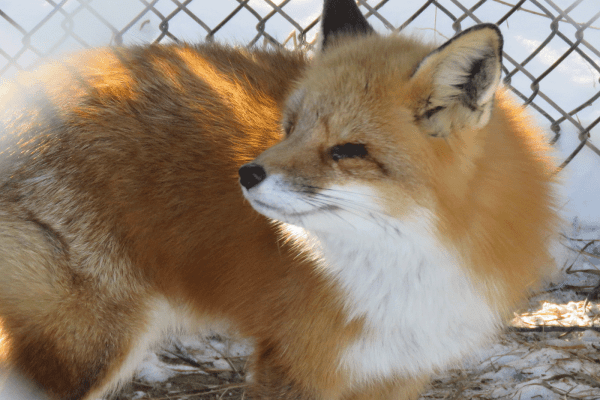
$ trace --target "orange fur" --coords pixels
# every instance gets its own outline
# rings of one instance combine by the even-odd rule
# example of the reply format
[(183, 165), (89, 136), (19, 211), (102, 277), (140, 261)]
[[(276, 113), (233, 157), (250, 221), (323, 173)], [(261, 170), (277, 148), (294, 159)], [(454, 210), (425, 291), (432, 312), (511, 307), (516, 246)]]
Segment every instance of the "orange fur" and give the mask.
[[(0, 161), (0, 313), (7, 363), (44, 388), (53, 399), (90, 399), (115, 386), (123, 373), (122, 367), (151, 327), (160, 303), (189, 313), (196, 319), (222, 320), (256, 341), (251, 394), (263, 399), (414, 399), (427, 381), (427, 375), (383, 377), (368, 384), (353, 382), (351, 372), (341, 365), (344, 351), (366, 331), (364, 318), (349, 318), (345, 290), (327, 275), (309, 249), (299, 249), (266, 218), (254, 212), (238, 188), (238, 168), (252, 160), (319, 187), (338, 182), (365, 182), (381, 194), (383, 209), (393, 218), (404, 218), (417, 204), (437, 215), (435, 235), (464, 259), (465, 272), (487, 290), (486, 295), (504, 313), (521, 300), (527, 287), (541, 279), (546, 264), (545, 241), (555, 230), (549, 158), (537, 131), (501, 91), (497, 96), (491, 122), (483, 129), (457, 128), (449, 138), (432, 138), (414, 117), (420, 112), (432, 81), (410, 75), (433, 48), (410, 39), (369, 36), (351, 41), (338, 40), (329, 51), (310, 63), (300, 53), (236, 50), (216, 45), (188, 46), (151, 46), (86, 52), (24, 75), (2, 89), (3, 152)], [(320, 115), (306, 126), (294, 119), (292, 106), (286, 115), (296, 130), (282, 142), (279, 123), (287, 96), (298, 87), (306, 90), (305, 106)], [(327, 153), (332, 146), (346, 142), (366, 142), (373, 157), (385, 163), (380, 165), (351, 159), (332, 167)]]
[[(381, 345), (373, 330), (387, 339), (403, 325), (402, 311), (389, 306), (385, 296), (398, 296), (405, 286), (376, 282), (372, 286), (373, 305), (364, 306), (372, 300), (362, 293), (370, 274), (354, 277), (365, 269), (389, 278), (410, 276), (395, 271), (410, 267), (415, 245), (432, 243), (448, 266), (439, 266), (440, 274), (446, 273), (457, 259), (465, 284), (457, 287), (472, 290), (477, 300), (458, 305), (431, 288), (424, 300), (449, 311), (467, 306), (484, 316), (495, 315), (500, 321), (555, 269), (550, 251), (559, 229), (553, 155), (543, 135), (519, 106), (512, 102), (502, 88), (495, 93), (481, 82), (480, 98), (465, 107), (460, 86), (445, 75), (455, 60), (490, 56), (495, 48), (496, 60), (485, 65), (488, 79), (498, 82), (501, 39), (495, 28), (482, 25), (438, 51), (413, 39), (393, 36), (385, 38), (374, 35), (339, 39), (317, 57), (296, 84), (283, 116), (286, 138), (260, 155), (239, 174), (246, 180), (244, 193), (258, 211), (277, 220), (303, 227), (316, 242), (331, 280), (343, 287), (348, 313), (375, 317), (358, 332), (358, 354), (368, 354), (366, 348), (386, 358), (386, 349), (395, 350), (394, 345)], [(365, 398), (415, 398), (426, 373), (416, 376), (379, 360), (362, 362), (347, 354), (344, 359), (350, 375), (373, 370), (378, 383), (371, 382)], [(424, 250), (425, 258), (414, 257), (422, 275), (437, 267), (421, 264), (431, 250)], [(340, 158), (332, 155), (341, 146), (363, 149)], [(362, 260), (347, 277), (342, 271), (356, 260)], [(379, 317), (381, 312), (398, 315), (396, 320)], [(419, 272), (409, 284), (420, 287)], [(407, 242), (408, 250), (394, 253), (393, 246), (400, 248)], [(394, 254), (400, 254), (397, 264), (386, 265), (388, 259), (395, 260)], [(496, 323), (481, 320), (481, 327), (492, 326)], [(415, 244), (406, 238), (416, 232)], [(435, 272), (423, 279), (437, 279)], [(488, 41), (490, 49), (479, 50)], [(428, 355), (435, 364), (436, 354)], [(468, 71), (454, 79), (467, 77)], [(360, 390), (353, 395), (361, 398)]]
[[(413, 78), (414, 67), (432, 50), (431, 46), (410, 38), (370, 36), (348, 40), (317, 59), (297, 86), (306, 92), (302, 113), (320, 115), (310, 126), (295, 126), (290, 137), (263, 153), (256, 161), (273, 173), (280, 172), (298, 181), (305, 180), (319, 188), (342, 182), (365, 182), (378, 190), (388, 200), (384, 206), (391, 215), (402, 216), (416, 204), (430, 209), (438, 218), (439, 238), (450, 246), (456, 247), (464, 258), (467, 269), (479, 279), (502, 287), (490, 295), (506, 311), (511, 310), (524, 294), (549, 275), (555, 266), (547, 249), (549, 241), (555, 238), (561, 222), (557, 214), (555, 159), (544, 135), (520, 106), (502, 89), (497, 91), (491, 120), (483, 130), (457, 126), (448, 138), (427, 137), (427, 128), (415, 120), (432, 88), (431, 70)], [(375, 165), (352, 160), (334, 165), (326, 153), (333, 145), (347, 142), (366, 143), (372, 156), (385, 165), (388, 175), (382, 177)], [(294, 106), (290, 106), (287, 119), (295, 118)]]
[[(0, 316), (8, 345), (8, 361), (59, 399), (78, 399), (112, 383), (114, 375), (148, 322), (152, 299), (158, 296), (193, 309), (196, 316), (222, 318), (257, 340), (258, 366), (275, 373), (280, 369), (293, 380), (314, 382), (314, 387), (324, 391), (341, 384), (335, 372), (320, 374), (335, 362), (335, 352), (356, 329), (343, 323), (337, 294), (313, 271), (310, 262), (298, 260), (288, 246), (278, 246), (276, 227), (250, 209), (237, 186), (237, 169), (279, 139), (279, 108), (292, 81), (307, 63), (301, 54), (239, 50), (207, 45), (196, 47), (160, 46), (87, 52), (21, 77), (3, 99), (7, 132), (0, 206), (1, 264)], [(298, 310), (324, 309), (322, 315), (297, 314)], [(256, 390), (272, 391), (259, 377)], [(304, 360), (312, 354), (320, 366)], [(20, 100), (26, 108), (12, 105)], [(295, 324), (287, 323), (293, 313)], [(321, 342), (331, 351), (322, 351)]]

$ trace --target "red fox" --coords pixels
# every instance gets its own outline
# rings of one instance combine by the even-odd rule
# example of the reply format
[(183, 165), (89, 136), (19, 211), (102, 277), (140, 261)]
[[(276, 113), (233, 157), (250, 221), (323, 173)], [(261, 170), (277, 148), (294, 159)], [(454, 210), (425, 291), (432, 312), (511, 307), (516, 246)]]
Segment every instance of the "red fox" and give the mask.
[(246, 50), (213, 45), (156, 45), (88, 51), (22, 75), (1, 89), (0, 224), (0, 311), (3, 365), (36, 383), (52, 400), (96, 399), (132, 375), (137, 362), (160, 333), (185, 321), (223, 324), (254, 340), (255, 351), (250, 370), (249, 395), (258, 399), (415, 399), (432, 373), (455, 363), (494, 336), (509, 311), (553, 269), (549, 246), (558, 226), (552, 154), (540, 131), (500, 87), (502, 36), (496, 25), (486, 24), (467, 29), (437, 49), (414, 38), (377, 35), (352, 0), (326, 0), (322, 20), (322, 47), (312, 60), (297, 52)]

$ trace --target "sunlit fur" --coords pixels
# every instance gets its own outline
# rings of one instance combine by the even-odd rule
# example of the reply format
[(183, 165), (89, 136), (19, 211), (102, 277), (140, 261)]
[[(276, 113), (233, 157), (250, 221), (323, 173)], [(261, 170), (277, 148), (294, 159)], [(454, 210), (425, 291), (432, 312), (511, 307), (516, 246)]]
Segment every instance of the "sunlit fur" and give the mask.
[[(254, 364), (254, 391), (277, 399), (282, 392), (306, 389), (287, 388), (290, 381), (312, 382), (311, 391), (341, 384), (332, 366), (337, 353), (322, 353), (321, 346), (333, 349), (342, 347), (357, 328), (347, 324), (339, 305), (341, 298), (326, 280), (313, 273), (312, 262), (296, 259), (296, 252), (279, 241), (277, 227), (251, 209), (239, 190), (237, 170), (280, 139), (280, 111), (291, 83), (307, 65), (304, 55), (297, 53), (235, 49), (216, 45), (192, 46), (185, 45), (103, 49), (86, 52), (42, 67), (38, 72), (22, 74), (2, 88), (0, 180), (0, 303), (5, 363), (45, 389), (52, 399), (94, 399), (131, 375), (133, 366), (162, 329), (179, 324), (177, 315), (199, 321), (220, 321), (257, 340)], [(320, 309), (320, 315), (298, 314), (298, 310)]]
[[(138, 359), (162, 333), (187, 321), (225, 325), (252, 339), (256, 347), (250, 366), (252, 380), (248, 394), (261, 399), (415, 399), (432, 370), (454, 363), (472, 347), (489, 339), (508, 311), (543, 277), (550, 262), (545, 244), (554, 233), (552, 162), (542, 137), (519, 108), (501, 91), (492, 96), (484, 90), (469, 107), (451, 102), (443, 93), (444, 81), (435, 72), (448, 66), (448, 57), (472, 57), (479, 42), (496, 47), (499, 34), (490, 29), (476, 31), (456, 52), (453, 45), (432, 54), (434, 47), (400, 37), (337, 38), (309, 63), (302, 54), (226, 48), (216, 45), (153, 46), (94, 50), (46, 65), (37, 72), (23, 74), (2, 88), (0, 179), (0, 315), (3, 338), (3, 365), (42, 387), (52, 400), (95, 399), (129, 378)], [(267, 179), (243, 195), (238, 184), (238, 168), (251, 160), (265, 167)], [(362, 142), (369, 155), (332, 161), (331, 146)], [(436, 113), (429, 108), (438, 100), (446, 109)], [(271, 218), (288, 223), (280, 226), (251, 208)], [(280, 120), (288, 135), (283, 141)]]

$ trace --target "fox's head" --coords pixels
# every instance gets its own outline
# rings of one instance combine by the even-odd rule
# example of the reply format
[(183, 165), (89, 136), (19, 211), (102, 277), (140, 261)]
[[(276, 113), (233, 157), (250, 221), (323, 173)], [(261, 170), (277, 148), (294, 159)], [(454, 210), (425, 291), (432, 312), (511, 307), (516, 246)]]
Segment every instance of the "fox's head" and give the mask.
[(495, 94), (501, 75), (502, 38), (497, 26), (489, 24), (479, 25), (463, 32), (436, 49), (415, 39), (396, 36), (383, 37), (375, 33), (352, 0), (326, 0), (322, 18), (322, 39), (321, 48), (288, 99), (283, 115), (283, 140), (240, 169), (240, 180), (245, 196), (256, 210), (269, 217), (314, 231), (332, 231), (359, 230), (369, 233), (373, 227), (385, 226), (389, 220), (401, 220), (412, 217), (418, 209), (436, 214), (441, 190), (464, 193), (475, 170), (474, 166), (481, 151), (480, 137), (491, 118)]

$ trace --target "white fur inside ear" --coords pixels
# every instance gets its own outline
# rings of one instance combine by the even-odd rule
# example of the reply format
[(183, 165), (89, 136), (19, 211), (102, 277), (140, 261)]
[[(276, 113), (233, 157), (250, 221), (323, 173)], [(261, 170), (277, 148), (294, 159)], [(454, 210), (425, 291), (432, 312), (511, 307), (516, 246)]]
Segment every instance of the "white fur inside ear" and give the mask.
[(450, 127), (458, 125), (479, 129), (488, 123), (492, 111), (494, 95), (500, 84), (501, 76), (502, 38), (497, 28), (493, 26), (478, 26), (464, 32), (446, 43), (425, 58), (415, 73), (415, 77), (426, 82), (430, 80), (432, 84), (431, 94), (418, 114), (430, 133), (436, 136), (448, 134)]
[(498, 88), (500, 84), (501, 72), (501, 68), (500, 63), (497, 63), (497, 68), (490, 68), (490, 70), (493, 74), (492, 79), (490, 79), (490, 84), (487, 89), (480, 94), (478, 102), (478, 105), (481, 106), (490, 102), (493, 100), (495, 93)]
[[(501, 69), (499, 61), (493, 52), (488, 48), (477, 48), (468, 47), (460, 48), (451, 54), (440, 64), (438, 72), (435, 74), (436, 86), (442, 95), (450, 96), (461, 95), (473, 95), (473, 105), (481, 107), (491, 101), (500, 82), (501, 73)], [(472, 93), (463, 93), (464, 87), (471, 85)], [(472, 70), (476, 65), (480, 71), (474, 75)]]

